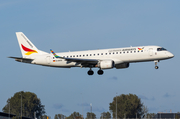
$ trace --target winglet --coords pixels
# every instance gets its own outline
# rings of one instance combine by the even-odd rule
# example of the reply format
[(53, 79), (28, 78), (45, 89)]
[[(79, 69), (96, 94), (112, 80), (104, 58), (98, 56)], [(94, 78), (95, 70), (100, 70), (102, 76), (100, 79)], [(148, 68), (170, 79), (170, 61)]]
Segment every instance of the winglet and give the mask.
[(60, 58), (64, 58), (57, 55), (56, 54), (52, 49), (50, 49), (51, 53), (55, 56), (53, 57)]

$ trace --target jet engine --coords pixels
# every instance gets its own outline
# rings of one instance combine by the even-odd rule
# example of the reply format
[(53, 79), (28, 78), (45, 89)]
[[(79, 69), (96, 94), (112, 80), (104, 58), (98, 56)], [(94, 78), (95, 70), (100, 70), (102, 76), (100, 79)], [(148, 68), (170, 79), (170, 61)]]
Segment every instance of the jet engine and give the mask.
[(128, 68), (130, 64), (128, 63), (123, 63), (115, 65), (116, 69)]
[(102, 69), (110, 69), (114, 67), (114, 61), (110, 60), (102, 60), (104, 61), (100, 61), (98, 64), (98, 67)]

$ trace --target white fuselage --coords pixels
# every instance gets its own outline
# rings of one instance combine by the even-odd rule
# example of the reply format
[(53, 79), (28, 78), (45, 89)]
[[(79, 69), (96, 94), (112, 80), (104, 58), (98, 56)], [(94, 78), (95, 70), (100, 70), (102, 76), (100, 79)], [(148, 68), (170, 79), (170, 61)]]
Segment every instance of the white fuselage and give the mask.
[[(162, 47), (156, 46), (142, 46), (138, 47), (131, 47), (121, 48), (109, 49), (95, 50), (83, 51), (71, 52), (57, 53), (57, 55), (63, 57), (67, 58), (82, 59), (96, 59), (100, 61), (103, 60), (110, 60), (114, 61), (115, 65), (117, 65), (123, 63), (143, 62), (150, 61), (156, 61), (168, 59), (174, 57), (174, 55), (168, 51), (166, 50), (158, 51), (157, 49)], [(80, 64), (82, 63), (75, 62), (71, 62), (67, 61), (64, 59), (55, 58), (53, 55), (54, 54), (44, 54), (46, 55), (41, 55), (33, 57), (30, 57), (34, 59), (31, 63), (34, 64), (43, 65), (47, 66), (68, 68), (73, 67), (84, 67)]]

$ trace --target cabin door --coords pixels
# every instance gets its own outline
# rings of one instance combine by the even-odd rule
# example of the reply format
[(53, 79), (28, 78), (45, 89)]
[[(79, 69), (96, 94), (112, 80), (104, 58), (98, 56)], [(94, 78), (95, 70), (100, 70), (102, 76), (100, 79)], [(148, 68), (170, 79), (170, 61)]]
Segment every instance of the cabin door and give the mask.
[(153, 48), (149, 48), (149, 55), (152, 56), (153, 56)]

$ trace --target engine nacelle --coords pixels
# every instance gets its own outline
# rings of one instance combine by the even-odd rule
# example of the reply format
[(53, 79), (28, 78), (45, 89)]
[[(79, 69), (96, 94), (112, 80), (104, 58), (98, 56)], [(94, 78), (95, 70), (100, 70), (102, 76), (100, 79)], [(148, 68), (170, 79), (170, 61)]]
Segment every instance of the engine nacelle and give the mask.
[(110, 69), (114, 67), (114, 61), (110, 60), (102, 60), (104, 61), (100, 61), (98, 65), (99, 68), (104, 69)]
[(128, 68), (129, 67), (129, 63), (123, 63), (115, 65), (116, 69)]

